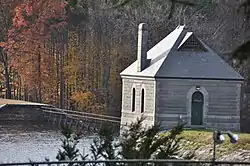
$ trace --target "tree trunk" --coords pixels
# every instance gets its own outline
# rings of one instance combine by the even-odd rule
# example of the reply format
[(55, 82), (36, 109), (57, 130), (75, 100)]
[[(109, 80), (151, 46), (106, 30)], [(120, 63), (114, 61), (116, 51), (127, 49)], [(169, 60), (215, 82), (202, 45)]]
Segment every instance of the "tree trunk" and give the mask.
[(24, 91), (24, 100), (27, 101), (28, 101), (29, 97), (28, 96), (28, 89), (26, 85), (25, 84)]
[(16, 88), (17, 87), (13, 86), (13, 99), (17, 100), (16, 99)]
[(62, 41), (64, 44), (63, 51), (60, 55), (60, 108), (64, 108), (65, 106), (65, 87), (64, 72), (64, 56), (68, 57), (67, 56), (68, 52), (67, 48), (68, 49), (67, 45), (68, 39), (68, 31), (66, 31), (63, 35), (63, 41)]
[(8, 65), (8, 61), (7, 56), (5, 53), (2, 53), (4, 58), (3, 60), (4, 70), (5, 85), (6, 87), (6, 97), (7, 99), (11, 99), (11, 89), (10, 80), (10, 76), (9, 72), (10, 73)]
[(64, 85), (63, 70), (63, 55), (61, 52), (60, 57), (60, 108), (64, 108)]
[(42, 91), (41, 88), (42, 90), (41, 85), (41, 80), (42, 82), (41, 77), (41, 56), (40, 51), (39, 49), (38, 56), (38, 102), (41, 103), (42, 101)]
[(61, 105), (59, 103), (58, 105), (59, 97), (59, 84), (60, 80), (59, 75), (59, 58), (60, 60), (59, 56), (60, 58), (59, 51), (56, 50), (55, 52), (55, 56), (56, 62), (55, 61), (56, 69), (56, 100), (55, 101), (57, 102), (57, 106)]
[(18, 99), (21, 100), (22, 100), (22, 88), (21, 79), (19, 77), (19, 92)]

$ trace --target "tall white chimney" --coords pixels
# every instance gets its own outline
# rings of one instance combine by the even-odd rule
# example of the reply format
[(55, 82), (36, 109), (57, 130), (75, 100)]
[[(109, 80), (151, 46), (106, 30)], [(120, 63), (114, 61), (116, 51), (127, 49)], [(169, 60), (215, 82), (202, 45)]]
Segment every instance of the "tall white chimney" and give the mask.
[(138, 27), (138, 41), (137, 58), (137, 72), (140, 72), (145, 69), (148, 61), (147, 60), (148, 43), (148, 29), (147, 24), (143, 23), (140, 23)]

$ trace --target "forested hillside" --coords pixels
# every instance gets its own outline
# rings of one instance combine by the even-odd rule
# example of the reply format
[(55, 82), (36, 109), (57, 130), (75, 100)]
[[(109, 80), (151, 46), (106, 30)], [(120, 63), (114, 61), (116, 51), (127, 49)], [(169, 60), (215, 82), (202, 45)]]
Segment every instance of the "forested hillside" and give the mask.
[[(212, 0), (90, 0), (0, 0), (0, 60), (1, 64), (0, 73), (0, 91), (1, 97), (26, 100), (47, 103), (63, 108), (68, 108), (76, 110), (85, 110), (91, 112), (119, 114), (121, 103), (121, 79), (119, 73), (132, 62), (136, 59), (137, 35), (137, 27), (140, 22), (145, 22), (149, 25), (150, 33), (150, 47), (157, 43), (180, 23), (184, 23), (217, 52), (221, 54), (226, 60), (230, 60), (233, 51), (246, 40), (249, 32), (249, 19), (247, 15), (249, 1)], [(244, 63), (240, 65), (234, 65), (246, 77), (249, 66)]]

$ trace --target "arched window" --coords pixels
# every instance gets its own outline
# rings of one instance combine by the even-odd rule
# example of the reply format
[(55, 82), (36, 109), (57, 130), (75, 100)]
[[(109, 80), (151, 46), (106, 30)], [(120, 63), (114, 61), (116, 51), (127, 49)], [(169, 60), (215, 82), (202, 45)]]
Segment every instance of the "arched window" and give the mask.
[(145, 112), (144, 111), (144, 89), (142, 89), (141, 94), (141, 113)]
[(132, 112), (136, 111), (135, 110), (135, 88), (133, 88), (132, 95)]

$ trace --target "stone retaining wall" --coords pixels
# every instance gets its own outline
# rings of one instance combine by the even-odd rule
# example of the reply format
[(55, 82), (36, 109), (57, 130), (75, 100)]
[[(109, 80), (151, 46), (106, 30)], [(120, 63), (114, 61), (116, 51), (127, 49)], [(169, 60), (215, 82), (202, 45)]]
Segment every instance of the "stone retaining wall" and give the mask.
[(38, 121), (42, 119), (42, 112), (41, 112), (39, 107), (29, 106), (12, 106), (10, 105), (0, 109), (0, 122), (9, 121)]

